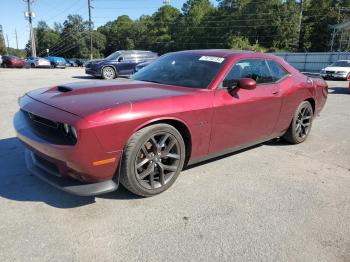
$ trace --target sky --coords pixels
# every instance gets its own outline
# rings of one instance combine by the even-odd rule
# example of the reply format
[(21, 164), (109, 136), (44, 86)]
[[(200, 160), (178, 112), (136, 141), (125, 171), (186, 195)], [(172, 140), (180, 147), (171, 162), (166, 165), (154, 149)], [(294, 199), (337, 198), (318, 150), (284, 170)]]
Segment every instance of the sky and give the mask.
[[(155, 12), (163, 4), (163, 0), (91, 0), (93, 8), (92, 11), (92, 16), (95, 28), (106, 23), (108, 21), (113, 20), (120, 15), (129, 15), (132, 19), (136, 19), (142, 15), (149, 15)], [(18, 48), (24, 48), (29, 38), (29, 29), (28, 22), (24, 17), (24, 13), (27, 9), (27, 3), (23, 0), (0, 0), (0, 25), (2, 25), (5, 39), (8, 37), (10, 47), (16, 48), (16, 39), (15, 32), (17, 29), (18, 43)], [(84, 19), (88, 20), (88, 9), (87, 4), (88, 0), (34, 0), (32, 4), (32, 10), (36, 16), (33, 22), (34, 28), (39, 20), (45, 20), (49, 26), (53, 26), (54, 22), (64, 22), (65, 18), (70, 14), (80, 14)], [(180, 9), (187, 0), (170, 0), (172, 6)], [(215, 4), (216, 0), (210, 0)]]

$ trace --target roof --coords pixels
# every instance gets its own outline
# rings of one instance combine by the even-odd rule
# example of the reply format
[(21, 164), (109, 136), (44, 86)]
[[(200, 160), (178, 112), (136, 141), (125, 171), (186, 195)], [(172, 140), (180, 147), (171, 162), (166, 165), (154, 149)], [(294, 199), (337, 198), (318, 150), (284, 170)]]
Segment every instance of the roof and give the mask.
[(222, 49), (221, 49), (201, 49), (197, 50), (192, 50), (178, 51), (181, 53), (193, 53), (203, 55), (217, 56), (226, 57), (234, 55), (249, 54), (256, 53), (255, 51), (243, 50)]

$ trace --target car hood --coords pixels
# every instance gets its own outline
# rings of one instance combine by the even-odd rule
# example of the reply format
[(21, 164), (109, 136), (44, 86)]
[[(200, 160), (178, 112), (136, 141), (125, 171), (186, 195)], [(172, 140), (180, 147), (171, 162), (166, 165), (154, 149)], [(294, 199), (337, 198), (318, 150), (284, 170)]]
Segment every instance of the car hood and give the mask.
[(106, 61), (105, 59), (93, 59), (95, 60), (91, 60), (86, 63), (94, 64), (98, 64), (98, 63)]
[(26, 94), (33, 99), (81, 117), (124, 104), (129, 104), (142, 101), (153, 100), (171, 97), (189, 95), (199, 91), (195, 89), (171, 86), (159, 84), (125, 79), (126, 80), (95, 82), (84, 82), (62, 85), (47, 89), (48, 88), (37, 89)]
[(350, 67), (336, 67), (330, 66), (323, 69), (326, 71), (346, 71), (346, 72), (350, 71)]

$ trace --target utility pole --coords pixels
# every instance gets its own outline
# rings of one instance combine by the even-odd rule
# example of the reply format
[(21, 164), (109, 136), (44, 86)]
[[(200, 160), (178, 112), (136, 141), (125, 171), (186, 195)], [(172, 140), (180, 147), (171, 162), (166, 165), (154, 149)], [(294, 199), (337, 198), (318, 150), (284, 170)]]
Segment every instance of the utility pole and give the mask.
[(91, 0), (88, 0), (88, 5), (89, 21), (89, 26), (90, 42), (90, 58), (92, 61), (93, 57), (93, 47), (92, 30), (92, 25), (91, 10), (92, 6), (91, 5)]
[(303, 4), (304, 4), (303, 0), (300, 0), (300, 4), (299, 19), (298, 34), (298, 49), (301, 49), (301, 30), (303, 15)]
[[(333, 52), (334, 42), (335, 42), (335, 38), (337, 31), (335, 26), (334, 25), (333, 30), (331, 42), (331, 50), (329, 51)], [(338, 13), (337, 20), (337, 24), (339, 24), (340, 20), (340, 15), (341, 7), (338, 7)]]
[(18, 51), (19, 48), (18, 47), (18, 41), (17, 30), (15, 29), (16, 45)]
[(10, 48), (9, 43), (8, 34), (6, 34), (7, 46), (8, 50)]
[(31, 55), (32, 57), (36, 57), (36, 53), (35, 38), (34, 31), (33, 33), (32, 18), (34, 17), (34, 13), (31, 10), (31, 3), (35, 0), (23, 0), (28, 3), (27, 4), (28, 11), (25, 13), (25, 17), (27, 17), (29, 22), (30, 36)]

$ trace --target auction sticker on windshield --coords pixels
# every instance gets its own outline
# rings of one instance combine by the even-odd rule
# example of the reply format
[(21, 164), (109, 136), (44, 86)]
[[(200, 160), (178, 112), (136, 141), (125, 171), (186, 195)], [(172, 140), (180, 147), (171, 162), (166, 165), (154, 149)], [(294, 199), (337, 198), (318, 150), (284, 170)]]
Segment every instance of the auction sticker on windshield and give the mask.
[(211, 56), (203, 56), (198, 59), (201, 61), (205, 61), (218, 63), (222, 63), (225, 59), (226, 58)]

